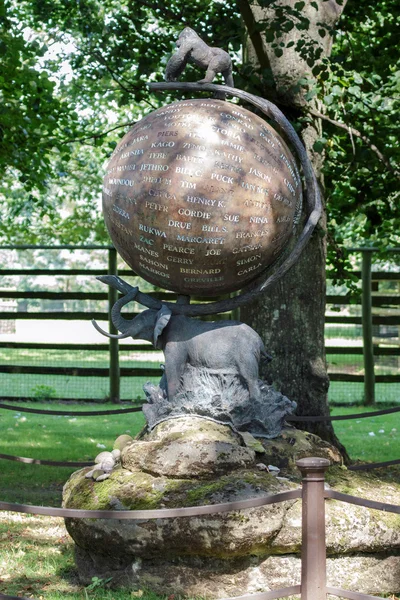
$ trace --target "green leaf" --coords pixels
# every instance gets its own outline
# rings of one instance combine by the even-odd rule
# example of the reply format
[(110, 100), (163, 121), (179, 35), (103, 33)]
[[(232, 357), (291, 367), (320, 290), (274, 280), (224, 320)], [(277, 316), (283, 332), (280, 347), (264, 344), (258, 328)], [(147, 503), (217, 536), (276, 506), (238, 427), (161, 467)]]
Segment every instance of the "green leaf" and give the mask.
[(305, 2), (303, 1), (299, 1), (294, 4), (294, 8), (299, 11), (302, 11), (305, 5)]
[(317, 89), (313, 88), (315, 89), (310, 90), (305, 96), (306, 101), (309, 101), (314, 98), (317, 94)]
[(319, 140), (315, 142), (313, 146), (313, 150), (318, 153), (322, 153), (323, 152), (325, 148), (325, 143), (321, 140)]
[(351, 86), (348, 88), (348, 92), (353, 95), (357, 97), (360, 97), (361, 95), (361, 90), (359, 86)]
[(270, 43), (274, 41), (275, 37), (275, 31), (272, 29), (266, 29), (264, 34), (266, 42)]
[(283, 49), (278, 47), (274, 49), (274, 52), (277, 57), (281, 57), (283, 54)]

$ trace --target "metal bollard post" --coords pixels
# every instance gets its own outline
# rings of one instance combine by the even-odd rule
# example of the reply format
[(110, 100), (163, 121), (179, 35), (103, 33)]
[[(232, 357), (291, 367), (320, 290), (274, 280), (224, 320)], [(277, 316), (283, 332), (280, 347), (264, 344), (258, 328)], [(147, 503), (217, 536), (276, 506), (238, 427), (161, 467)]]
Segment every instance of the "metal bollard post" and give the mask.
[(324, 473), (330, 465), (329, 460), (321, 458), (306, 458), (297, 460), (296, 464), (302, 474), (302, 543), (301, 558), (302, 562), (301, 573), (301, 600), (326, 600), (326, 555), (325, 522)]

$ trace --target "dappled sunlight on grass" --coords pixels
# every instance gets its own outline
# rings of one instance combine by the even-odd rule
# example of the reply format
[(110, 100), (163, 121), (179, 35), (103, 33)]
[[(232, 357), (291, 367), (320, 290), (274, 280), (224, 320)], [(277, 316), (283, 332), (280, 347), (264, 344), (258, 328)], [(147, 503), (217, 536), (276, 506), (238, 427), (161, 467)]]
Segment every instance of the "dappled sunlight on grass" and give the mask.
[[(144, 427), (144, 418), (142, 413), (133, 413), (104, 416), (68, 416), (38, 415), (14, 411), (0, 410), (0, 422), (3, 433), (1, 448), (3, 453), (34, 458), (63, 461), (91, 461), (104, 447), (111, 451), (113, 443), (118, 436), (126, 432), (134, 436)], [(1, 499), (8, 501), (24, 502), (32, 504), (41, 504), (41, 498), (55, 506), (60, 505), (62, 485), (77, 468), (42, 466), (17, 463), (2, 460), (1, 465), (0, 483), (1, 487)], [(115, 405), (97, 405), (38, 403), (23, 403), (24, 407), (44, 409), (75, 410), (73, 411), (104, 410), (115, 408)]]
[[(386, 415), (342, 421), (333, 421), (335, 432), (348, 451), (353, 460), (360, 460), (363, 462), (382, 462), (396, 459), (400, 459), (400, 412)], [(370, 408), (357, 406), (359, 407), (346, 407), (334, 408), (331, 413), (333, 415), (352, 414), (377, 411), (374, 407)]]
[[(47, 517), (24, 515), (3, 511), (0, 515), (0, 575), (1, 591), (8, 595), (17, 595), (34, 598), (38, 600), (124, 600), (138, 598), (142, 600), (162, 600), (159, 596), (143, 590), (121, 589), (116, 591), (108, 589), (100, 581), (85, 587), (79, 583), (73, 560), (73, 543), (66, 531), (63, 519)], [(179, 596), (174, 596), (173, 600), (179, 600)]]

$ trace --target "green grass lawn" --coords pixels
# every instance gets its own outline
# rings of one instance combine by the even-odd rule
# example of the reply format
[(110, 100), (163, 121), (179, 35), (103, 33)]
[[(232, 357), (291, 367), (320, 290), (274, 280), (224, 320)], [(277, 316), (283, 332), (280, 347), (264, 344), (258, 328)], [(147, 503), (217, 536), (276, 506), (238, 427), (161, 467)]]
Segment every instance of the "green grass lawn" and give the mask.
[[(109, 365), (109, 352), (105, 350), (59, 350), (35, 349), (0, 348), (0, 364), (25, 365), (50, 366), (81, 367), (90, 367), (107, 368)], [(153, 367), (159, 363), (163, 356), (160, 351), (154, 351), (149, 344), (149, 351), (143, 352), (137, 352), (129, 350), (124, 350), (124, 346), (121, 343), (120, 347), (119, 358), (121, 366), (142, 367)]]
[[(400, 412), (391, 414), (368, 418), (364, 418), (341, 421), (333, 421), (335, 432), (348, 451), (353, 460), (359, 460), (363, 462), (382, 462), (396, 459), (400, 459)], [(355, 414), (377, 410), (358, 406), (356, 407), (336, 407), (332, 409), (332, 415), (344, 415)]]
[[(39, 415), (7, 410), (0, 410), (0, 427), (3, 433), (1, 444), (2, 453), (43, 459), (73, 461), (85, 461), (93, 459), (102, 449), (98, 444), (105, 445), (107, 449), (112, 449), (113, 441), (121, 434), (127, 432), (134, 437), (145, 423), (142, 413), (130, 413), (126, 415), (118, 415), (82, 417)], [(35, 504), (60, 505), (62, 485), (75, 469), (74, 468), (29, 465), (7, 461), (1, 461), (1, 498), (8, 501), (25, 502)], [(50, 404), (33, 402), (23, 404), (24, 407), (47, 409), (56, 406), (58, 410), (94, 411), (115, 408), (115, 405)]]
[[(112, 591), (105, 588), (102, 582), (94, 581), (92, 586), (84, 588), (78, 583), (73, 558), (73, 544), (66, 531), (62, 519), (0, 512), (0, 591), (10, 595), (22, 595), (47, 600), (123, 600), (140, 597), (144, 600), (160, 600), (157, 596), (144, 590), (136, 592), (126, 590)], [(0, 428), (2, 432), (1, 453), (57, 460), (89, 460), (103, 449), (97, 445), (102, 444), (110, 450), (117, 435), (127, 432), (133, 436), (144, 426), (144, 419), (142, 413), (132, 413), (125, 415), (82, 417), (37, 415), (0, 409)], [(21, 464), (1, 459), (0, 500), (51, 506), (60, 506), (63, 485), (75, 468), (68, 468)], [(400, 413), (377, 417), (334, 422), (335, 431), (348, 450), (352, 458), (364, 461), (381, 461), (400, 458)], [(345, 414), (367, 412), (363, 407), (333, 408), (332, 414)], [(60, 410), (91, 410), (91, 405), (67, 405), (55, 405)], [(23, 404), (28, 407), (50, 408), (54, 405), (36, 402)], [(104, 404), (103, 409), (112, 407)]]
[[(93, 399), (106, 401), (109, 396), (109, 382), (108, 377), (103, 377), (15, 373), (0, 373), (0, 396), (28, 398), (36, 397), (44, 385), (51, 391), (51, 397), (58, 398), (66, 398)], [(109, 368), (109, 353), (105, 351), (78, 351), (35, 349), (27, 349), (1, 348), (0, 353), (0, 365), (37, 366), (70, 367)], [(120, 368), (158, 368), (163, 359), (161, 351), (138, 352), (126, 351), (121, 343), (119, 355)], [(143, 398), (143, 385), (149, 380), (156, 383), (160, 377), (124, 377), (120, 381), (122, 399), (129, 400)]]

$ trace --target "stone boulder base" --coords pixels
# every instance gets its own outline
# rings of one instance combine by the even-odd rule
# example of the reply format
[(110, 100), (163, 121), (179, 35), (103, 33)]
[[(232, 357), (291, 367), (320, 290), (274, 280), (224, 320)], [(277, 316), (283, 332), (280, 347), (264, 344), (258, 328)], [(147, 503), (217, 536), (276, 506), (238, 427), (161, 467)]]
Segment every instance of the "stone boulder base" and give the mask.
[[(216, 599), (259, 592), (300, 583), (301, 500), (293, 500), (260, 508), (189, 518), (130, 521), (112, 520), (66, 519), (67, 528), (76, 543), (76, 561), (81, 581), (87, 585), (94, 576), (102, 578), (112, 577), (112, 585), (151, 590), (160, 594), (178, 594)], [(274, 440), (262, 440), (262, 446), (253, 438), (244, 438), (227, 427), (204, 419), (187, 417), (163, 422), (149, 434), (122, 448), (121, 466), (113, 471), (107, 480), (99, 482), (84, 478), (89, 468), (74, 473), (64, 487), (64, 506), (70, 508), (105, 509), (143, 509), (213, 504), (260, 496), (298, 488), (301, 479), (293, 466), (296, 458), (314, 455), (328, 457), (335, 466), (328, 470), (327, 483), (340, 491), (373, 499), (379, 498), (394, 504), (400, 504), (400, 485), (393, 482), (384, 484), (374, 475), (357, 475), (340, 466), (340, 456), (336, 450), (315, 436), (289, 428)], [(400, 517), (330, 500), (326, 504), (327, 517), (328, 577), (330, 585), (367, 593), (394, 593), (400, 590)], [(282, 477), (276, 477), (266, 471), (264, 464), (280, 465)]]

